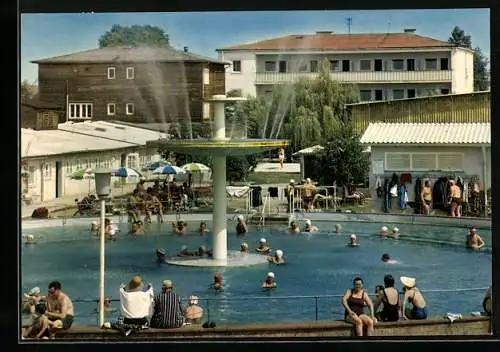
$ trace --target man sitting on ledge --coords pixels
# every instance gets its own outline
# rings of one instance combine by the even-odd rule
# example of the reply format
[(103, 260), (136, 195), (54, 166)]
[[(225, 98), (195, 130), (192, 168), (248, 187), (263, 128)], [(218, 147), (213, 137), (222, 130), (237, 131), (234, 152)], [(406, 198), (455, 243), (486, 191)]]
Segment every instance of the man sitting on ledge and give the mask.
[(123, 324), (140, 325), (148, 325), (148, 318), (151, 314), (151, 311), (154, 294), (152, 285), (149, 283), (146, 291), (142, 291), (144, 285), (140, 276), (136, 276), (126, 285), (120, 285), (120, 293), (121, 313), (123, 317)]
[(154, 299), (154, 310), (151, 322), (151, 327), (163, 329), (174, 328), (178, 328), (184, 325), (184, 316), (180, 297), (173, 290), (173, 285), (171, 280), (163, 280), (162, 291)]

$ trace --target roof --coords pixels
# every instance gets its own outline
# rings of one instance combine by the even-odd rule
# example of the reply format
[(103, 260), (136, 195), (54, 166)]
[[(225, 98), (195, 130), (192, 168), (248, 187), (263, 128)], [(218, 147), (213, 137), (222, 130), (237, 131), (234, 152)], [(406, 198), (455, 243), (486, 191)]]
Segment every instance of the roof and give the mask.
[(102, 121), (88, 121), (75, 123), (70, 121), (65, 123), (59, 124), (57, 130), (43, 130), (37, 131), (29, 129), (21, 129), (21, 157), (30, 157), (55, 155), (79, 152), (108, 150), (142, 146), (146, 145), (147, 141), (155, 140), (166, 137), (166, 133)]
[(294, 153), (293, 152), (293, 156), (300, 155), (310, 155), (315, 154), (325, 149), (324, 147), (319, 145), (314, 145), (316, 146), (309, 147), (298, 151)]
[(23, 105), (35, 109), (57, 110), (64, 110), (64, 107), (53, 103), (51, 102), (42, 101), (40, 100), (38, 95), (34, 97), (20, 102), (22, 106)]
[(370, 123), (363, 135), (360, 142), (365, 145), (386, 144), (491, 144), (490, 123)]
[(411, 33), (360, 33), (358, 34), (325, 34), (303, 35), (290, 35), (246, 44), (236, 45), (216, 50), (220, 51), (245, 50), (305, 50), (356, 50), (379, 49), (401, 49), (432, 48), (443, 47), (450, 48), (455, 46), (447, 42)]
[(158, 131), (130, 126), (122, 124), (103, 121), (93, 121), (75, 122), (69, 121), (58, 125), (58, 129), (62, 131), (66, 131), (85, 135), (89, 135), (117, 141), (141, 145), (145, 145), (147, 141), (155, 140), (168, 137), (166, 134)]
[(111, 47), (99, 48), (48, 58), (31, 61), (33, 63), (103, 63), (126, 62), (184, 62), (188, 61), (195, 62), (210, 62), (223, 64), (224, 62), (216, 59), (202, 56), (189, 52), (177, 50), (171, 47), (160, 47), (138, 46), (134, 47), (128, 46)]

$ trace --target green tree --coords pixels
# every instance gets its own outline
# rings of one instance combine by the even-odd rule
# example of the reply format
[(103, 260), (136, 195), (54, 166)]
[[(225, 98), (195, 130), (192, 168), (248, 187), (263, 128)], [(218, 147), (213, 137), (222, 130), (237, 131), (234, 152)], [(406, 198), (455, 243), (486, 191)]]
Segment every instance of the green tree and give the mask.
[[(487, 66), (488, 68), (489, 61), (485, 55), (484, 55), (479, 47), (473, 49), (474, 51), (474, 91), (483, 91), (489, 89), (489, 80)], [(448, 42), (457, 46), (472, 49), (472, 43), (471, 36), (466, 34), (459, 26), (455, 26), (452, 31)]]
[(27, 80), (23, 80), (21, 83), (20, 88), (20, 96), (21, 102), (25, 102), (35, 97), (37, 93), (37, 89), (36, 85), (32, 84)]
[(111, 29), (100, 36), (98, 43), (100, 48), (118, 46), (137, 46), (141, 45), (161, 47), (169, 46), (169, 36), (164, 31), (164, 30), (158, 27), (149, 25), (143, 25), (121, 26), (116, 24), (111, 27)]

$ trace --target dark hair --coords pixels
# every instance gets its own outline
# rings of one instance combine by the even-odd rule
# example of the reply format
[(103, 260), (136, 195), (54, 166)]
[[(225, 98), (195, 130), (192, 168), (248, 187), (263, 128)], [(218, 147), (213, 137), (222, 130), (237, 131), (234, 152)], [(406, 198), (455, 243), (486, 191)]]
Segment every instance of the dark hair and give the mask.
[(382, 261), (385, 262), (389, 260), (390, 258), (389, 254), (385, 253), (384, 253), (381, 258)]
[(358, 276), (359, 277), (355, 277), (353, 280), (353, 284), (354, 283), (357, 281), (361, 281), (362, 284), (363, 282), (362, 278)]
[(384, 283), (385, 287), (394, 287), (395, 281), (392, 275), (388, 274), (384, 276)]
[(53, 281), (49, 283), (48, 288), (49, 289), (53, 288), (57, 290), (60, 290), (62, 287), (61, 283), (58, 281)]
[(39, 302), (35, 307), (35, 311), (36, 313), (41, 315), (45, 314), (46, 310), (46, 306), (45, 302)]
[(384, 290), (384, 286), (380, 285), (377, 285), (375, 289), (375, 294), (378, 294), (378, 292)]
[(152, 187), (148, 187), (146, 191), (148, 193), (152, 193), (153, 192), (153, 188)]

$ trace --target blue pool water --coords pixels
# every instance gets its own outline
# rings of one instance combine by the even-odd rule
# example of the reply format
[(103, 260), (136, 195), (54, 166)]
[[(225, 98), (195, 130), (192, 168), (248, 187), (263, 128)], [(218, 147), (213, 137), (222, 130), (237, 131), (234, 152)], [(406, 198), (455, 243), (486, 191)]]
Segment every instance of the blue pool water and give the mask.
[[(196, 231), (199, 223), (189, 223), (190, 232), (184, 236), (173, 235), (170, 223), (146, 225), (147, 236), (138, 237), (127, 235), (127, 223), (120, 224), (120, 237), (115, 242), (107, 242), (106, 263), (106, 295), (111, 298), (118, 298), (119, 283), (126, 283), (133, 275), (140, 275), (146, 283), (151, 282), (157, 292), (163, 279), (172, 279), (177, 292), (185, 299), (193, 293), (200, 297), (200, 304), (209, 310), (211, 320), (221, 323), (262, 322), (325, 319), (341, 319), (343, 314), (339, 297), (286, 298), (286, 296), (308, 296), (341, 295), (351, 284), (353, 278), (359, 275), (365, 280), (365, 286), (372, 298), (375, 286), (382, 283), (384, 275), (390, 273), (396, 278), (403, 276), (417, 277), (417, 286), (423, 290), (444, 290), (448, 292), (427, 292), (425, 295), (431, 315), (452, 312), (468, 313), (481, 310), (483, 290), (452, 292), (457, 289), (480, 288), (490, 286), (492, 273), (491, 232), (486, 230), (478, 231), (487, 244), (485, 251), (472, 252), (464, 248), (465, 228), (392, 224), (400, 228), (401, 236), (398, 240), (381, 238), (376, 234), (382, 224), (358, 222), (342, 223), (344, 234), (332, 234), (333, 222), (316, 222), (321, 232), (310, 234), (288, 234), (284, 224), (276, 225), (269, 229), (250, 228), (251, 232), (241, 239), (234, 232), (235, 222), (229, 221), (228, 248), (237, 250), (242, 242), (247, 242), (252, 250), (261, 237), (265, 237), (272, 249), (283, 249), (287, 264), (279, 266), (268, 264), (239, 268), (203, 268), (172, 266), (155, 263), (155, 248), (163, 247), (171, 254), (177, 253), (183, 244), (194, 250), (202, 244), (210, 244), (210, 237), (200, 237)], [(36, 236), (37, 245), (23, 245), (21, 249), (22, 271), (22, 287), (25, 292), (34, 286), (40, 286), (43, 293), (50, 281), (59, 279), (64, 290), (75, 301), (76, 325), (96, 325), (95, 302), (79, 302), (85, 299), (96, 299), (98, 294), (99, 258), (99, 240), (89, 234), (87, 223), (80, 223), (69, 226), (38, 227), (22, 231)], [(274, 271), (279, 287), (271, 292), (262, 291), (260, 285), (268, 271)], [(216, 270), (221, 271), (224, 281), (224, 290), (216, 293), (208, 287)], [(357, 249), (345, 246), (351, 233), (356, 233), (361, 243)], [(382, 253), (389, 253), (398, 263), (386, 265), (380, 261)], [(113, 302), (112, 307), (119, 308), (119, 302)], [(402, 287), (397, 279), (397, 288)]]

